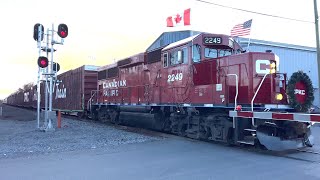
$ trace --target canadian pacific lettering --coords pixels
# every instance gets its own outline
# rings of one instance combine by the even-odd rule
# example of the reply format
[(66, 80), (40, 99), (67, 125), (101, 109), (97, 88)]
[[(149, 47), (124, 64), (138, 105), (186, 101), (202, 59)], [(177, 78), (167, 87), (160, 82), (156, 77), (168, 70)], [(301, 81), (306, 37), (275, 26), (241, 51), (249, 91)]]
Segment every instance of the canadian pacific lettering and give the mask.
[(106, 89), (110, 88), (125, 87), (126, 85), (126, 80), (122, 80), (116, 81), (114, 78), (113, 81), (109, 82), (103, 82), (103, 88)]
[[(117, 81), (114, 79), (111, 81), (103, 82), (104, 96), (109, 96), (107, 97), (114, 96), (119, 96), (119, 90), (117, 88), (120, 87), (125, 87), (127, 86), (126, 81), (127, 80), (121, 80)], [(116, 88), (117, 89), (110, 89), (112, 88)]]

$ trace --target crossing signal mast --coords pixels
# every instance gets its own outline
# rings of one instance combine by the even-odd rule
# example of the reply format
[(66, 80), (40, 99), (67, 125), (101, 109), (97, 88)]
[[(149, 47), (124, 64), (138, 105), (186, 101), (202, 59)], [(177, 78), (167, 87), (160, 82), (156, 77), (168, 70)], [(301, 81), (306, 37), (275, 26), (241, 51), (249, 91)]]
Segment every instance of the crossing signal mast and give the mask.
[[(37, 128), (40, 129), (40, 108), (41, 110), (40, 103), (40, 83), (41, 81), (45, 83), (45, 104), (44, 119), (44, 123), (43, 130), (47, 131), (50, 130), (54, 130), (52, 124), (52, 120), (55, 116), (55, 112), (52, 111), (52, 95), (54, 91), (53, 89), (54, 85), (52, 84), (57, 82), (57, 73), (60, 69), (60, 64), (54, 61), (53, 55), (56, 50), (52, 47), (56, 44), (64, 45), (64, 40), (68, 35), (68, 26), (62, 23), (58, 25), (58, 30), (56, 31), (54, 29), (54, 24), (52, 24), (52, 29), (47, 29), (46, 34), (44, 31), (44, 26), (39, 23), (34, 25), (33, 39), (37, 42), (38, 54), (39, 56), (37, 61), (38, 67), (37, 92)], [(53, 35), (57, 33), (61, 40), (56, 40)], [(47, 54), (44, 56), (42, 56), (42, 50)], [(49, 61), (49, 53), (52, 55)], [(44, 39), (45, 36), (46, 38), (45, 42), (42, 42)], [(51, 44), (51, 47), (48, 46)]]

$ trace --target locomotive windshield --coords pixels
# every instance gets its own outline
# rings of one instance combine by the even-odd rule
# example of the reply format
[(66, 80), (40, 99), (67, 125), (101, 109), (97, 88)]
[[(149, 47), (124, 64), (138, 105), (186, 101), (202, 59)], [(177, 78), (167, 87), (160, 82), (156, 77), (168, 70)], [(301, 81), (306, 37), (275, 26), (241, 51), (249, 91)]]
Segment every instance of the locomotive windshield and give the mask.
[(232, 51), (229, 49), (221, 49), (223, 50), (219, 50), (219, 57), (228, 56), (232, 54)]
[(205, 54), (205, 58), (217, 58), (218, 56), (218, 50), (216, 49), (209, 48), (205, 48), (205, 52), (204, 50)]

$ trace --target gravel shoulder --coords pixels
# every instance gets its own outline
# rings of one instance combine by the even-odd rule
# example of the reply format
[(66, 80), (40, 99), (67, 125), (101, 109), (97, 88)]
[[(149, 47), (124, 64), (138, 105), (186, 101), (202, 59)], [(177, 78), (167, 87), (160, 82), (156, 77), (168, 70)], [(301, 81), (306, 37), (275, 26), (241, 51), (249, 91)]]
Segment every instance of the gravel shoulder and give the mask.
[(4, 106), (4, 116), (0, 120), (0, 159), (9, 158), (28, 157), (43, 154), (91, 149), (99, 149), (97, 148), (111, 149), (115, 147), (127, 144), (141, 143), (146, 142), (162, 140), (163, 137), (155, 135), (148, 135), (125, 131), (105, 124), (77, 120), (65, 118), (62, 119), (62, 128), (56, 129), (50, 132), (44, 132), (37, 129), (37, 123), (35, 119), (35, 112), (17, 108)]

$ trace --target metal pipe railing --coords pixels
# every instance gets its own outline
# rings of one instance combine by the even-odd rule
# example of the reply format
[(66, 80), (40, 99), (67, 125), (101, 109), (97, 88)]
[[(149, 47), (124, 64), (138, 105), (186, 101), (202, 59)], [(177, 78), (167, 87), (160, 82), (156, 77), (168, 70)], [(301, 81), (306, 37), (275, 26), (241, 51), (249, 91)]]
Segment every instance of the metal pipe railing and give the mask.
[(235, 101), (235, 105), (234, 110), (236, 110), (237, 104), (238, 90), (238, 78), (237, 74), (227, 74), (227, 76), (235, 76), (236, 78), (236, 90)]
[[(258, 88), (253, 97), (251, 101), (251, 111), (253, 111), (253, 103), (262, 85), (265, 79), (268, 74), (265, 74), (261, 82), (258, 87)], [(255, 126), (254, 119), (253, 117), (252, 120), (252, 125)]]
[[(238, 90), (238, 78), (237, 74), (227, 74), (227, 76), (235, 76), (236, 78), (236, 90), (235, 101), (235, 105), (234, 110), (236, 110), (237, 104)], [(235, 128), (235, 117), (233, 117), (233, 128)]]

